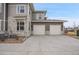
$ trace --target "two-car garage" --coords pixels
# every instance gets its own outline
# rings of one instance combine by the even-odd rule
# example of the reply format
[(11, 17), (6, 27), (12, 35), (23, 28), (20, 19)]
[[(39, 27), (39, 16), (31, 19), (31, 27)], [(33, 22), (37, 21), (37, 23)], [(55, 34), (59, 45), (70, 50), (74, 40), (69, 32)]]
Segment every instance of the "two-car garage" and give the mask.
[[(63, 30), (63, 22), (50, 22), (52, 23), (48, 22), (32, 22), (32, 26), (33, 30), (32, 28), (32, 34), (35, 35), (47, 35), (45, 34), (52, 35), (58, 35), (62, 34)], [(46, 25), (47, 27), (48, 30), (46, 30)]]

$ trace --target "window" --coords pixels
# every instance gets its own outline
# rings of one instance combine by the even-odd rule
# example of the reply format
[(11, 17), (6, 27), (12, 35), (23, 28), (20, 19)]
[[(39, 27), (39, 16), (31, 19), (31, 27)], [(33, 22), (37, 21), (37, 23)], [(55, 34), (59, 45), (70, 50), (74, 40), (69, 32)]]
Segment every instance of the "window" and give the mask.
[(40, 16), (39, 19), (42, 19)]
[(50, 29), (49, 25), (47, 24), (45, 27), (45, 31), (49, 31)]
[(16, 6), (16, 13), (25, 13), (25, 6), (23, 5), (20, 5)]
[(20, 21), (18, 21), (17, 24), (17, 31), (21, 31), (19, 30), (23, 31), (24, 29), (24, 22)]
[(24, 13), (24, 6), (20, 6), (20, 13)]

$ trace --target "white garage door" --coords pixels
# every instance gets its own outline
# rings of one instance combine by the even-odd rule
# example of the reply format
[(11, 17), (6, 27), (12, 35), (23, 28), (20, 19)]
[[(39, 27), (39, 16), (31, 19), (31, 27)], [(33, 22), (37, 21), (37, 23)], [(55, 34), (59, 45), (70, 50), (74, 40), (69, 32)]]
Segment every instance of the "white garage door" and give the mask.
[(50, 25), (50, 34), (52, 35), (61, 34), (61, 25)]
[(36, 35), (44, 35), (45, 33), (45, 25), (33, 25), (33, 34)]

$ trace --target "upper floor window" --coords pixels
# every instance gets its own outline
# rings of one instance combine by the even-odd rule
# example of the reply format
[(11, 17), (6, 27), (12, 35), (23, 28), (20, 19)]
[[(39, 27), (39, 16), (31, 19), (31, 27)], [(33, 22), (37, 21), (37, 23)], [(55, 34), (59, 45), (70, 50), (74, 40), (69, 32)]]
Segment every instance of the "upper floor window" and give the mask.
[(23, 5), (17, 5), (16, 8), (16, 13), (25, 13), (25, 6)]

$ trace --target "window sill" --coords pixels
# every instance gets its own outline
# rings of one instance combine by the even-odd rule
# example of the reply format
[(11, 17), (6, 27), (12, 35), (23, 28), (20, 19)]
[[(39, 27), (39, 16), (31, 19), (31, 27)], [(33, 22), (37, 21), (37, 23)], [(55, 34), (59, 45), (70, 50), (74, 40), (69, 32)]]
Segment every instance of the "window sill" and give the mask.
[(24, 32), (24, 30), (19, 30), (16, 32)]

